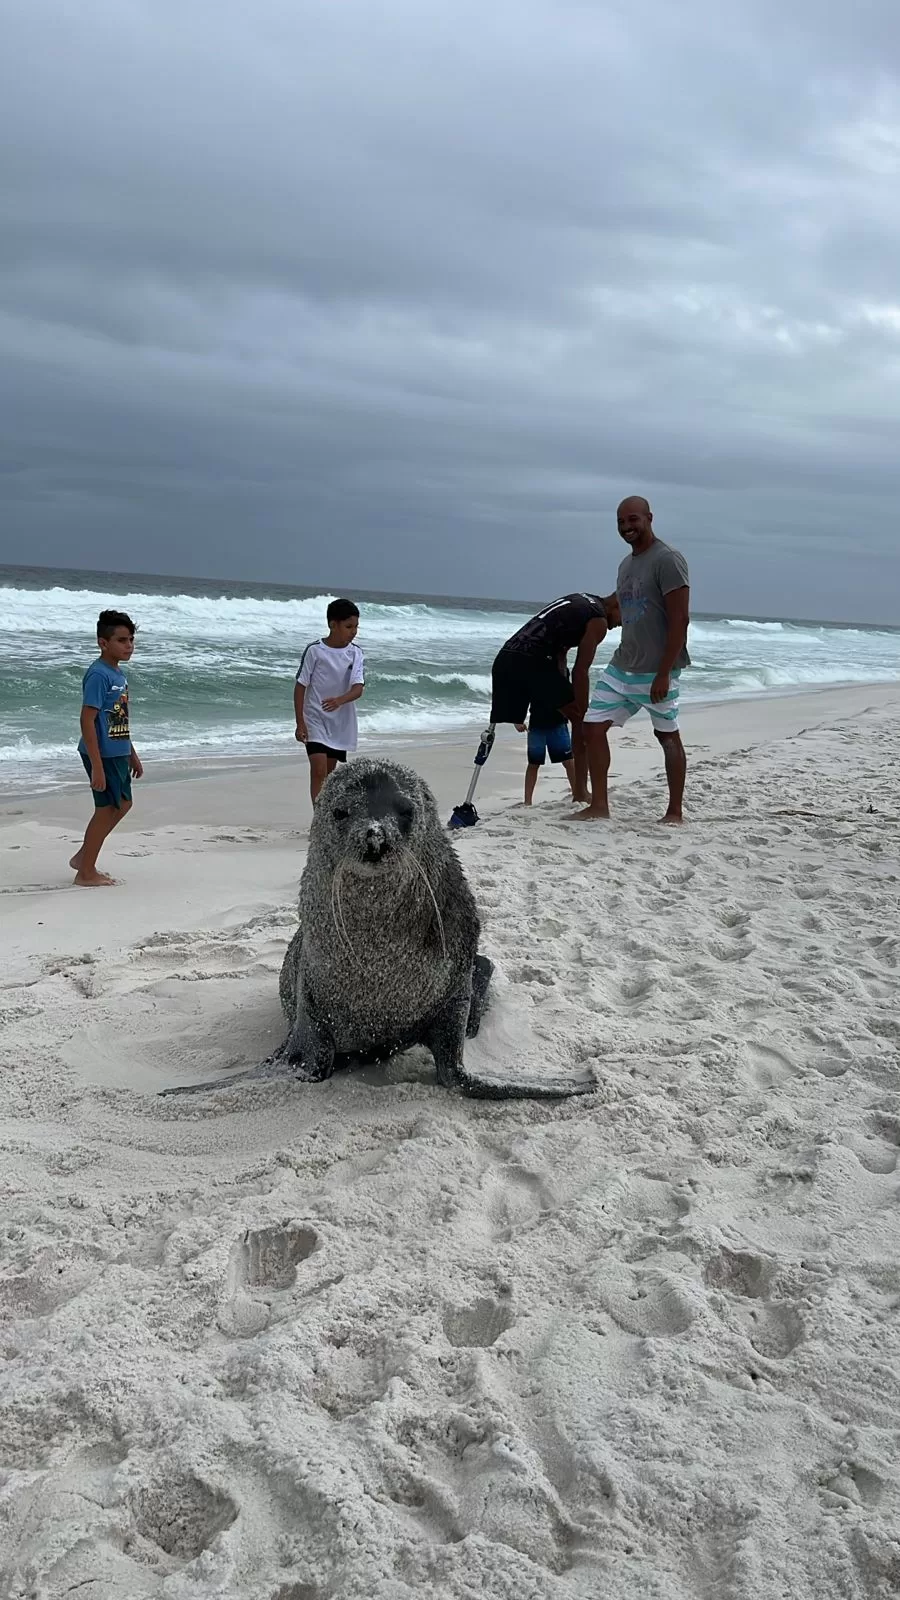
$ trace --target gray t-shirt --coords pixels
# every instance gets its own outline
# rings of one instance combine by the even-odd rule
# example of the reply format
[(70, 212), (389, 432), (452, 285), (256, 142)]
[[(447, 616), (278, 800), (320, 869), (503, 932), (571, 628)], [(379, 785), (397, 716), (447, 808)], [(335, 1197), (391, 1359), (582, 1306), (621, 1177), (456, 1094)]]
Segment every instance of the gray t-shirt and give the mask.
[[(626, 672), (656, 674), (667, 639), (668, 621), (664, 600), (665, 595), (689, 584), (688, 566), (682, 554), (656, 538), (647, 551), (639, 555), (629, 554), (620, 565), (617, 580), (617, 591), (622, 617), (621, 641), (612, 659), (612, 665)], [(690, 658), (685, 645), (672, 668), (677, 670), (690, 665)]]

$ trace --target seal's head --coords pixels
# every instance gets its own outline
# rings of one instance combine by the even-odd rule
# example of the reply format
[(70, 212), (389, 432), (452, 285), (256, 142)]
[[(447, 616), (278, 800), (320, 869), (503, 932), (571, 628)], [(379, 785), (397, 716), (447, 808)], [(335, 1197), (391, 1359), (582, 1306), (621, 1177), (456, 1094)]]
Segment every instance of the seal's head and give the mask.
[(428, 829), (439, 820), (429, 791), (413, 771), (393, 762), (363, 758), (336, 769), (326, 782), (317, 799), (310, 835), (310, 848), (322, 852), (333, 869), (339, 865), (364, 876), (394, 871), (411, 854), (420, 855)]

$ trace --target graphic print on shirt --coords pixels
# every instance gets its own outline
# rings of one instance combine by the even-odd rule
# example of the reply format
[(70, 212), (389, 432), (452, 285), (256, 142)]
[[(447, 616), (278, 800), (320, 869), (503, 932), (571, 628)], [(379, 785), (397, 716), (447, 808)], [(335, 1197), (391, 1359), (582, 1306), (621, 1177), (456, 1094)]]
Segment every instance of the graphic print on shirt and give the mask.
[(623, 626), (630, 626), (640, 621), (646, 613), (648, 605), (648, 599), (642, 584), (636, 583), (632, 580), (626, 580), (625, 584), (618, 590), (622, 622)]
[(107, 725), (107, 735), (110, 741), (128, 741), (130, 746), (130, 735), (128, 705), (128, 691), (126, 686), (118, 694), (113, 706), (106, 711)]

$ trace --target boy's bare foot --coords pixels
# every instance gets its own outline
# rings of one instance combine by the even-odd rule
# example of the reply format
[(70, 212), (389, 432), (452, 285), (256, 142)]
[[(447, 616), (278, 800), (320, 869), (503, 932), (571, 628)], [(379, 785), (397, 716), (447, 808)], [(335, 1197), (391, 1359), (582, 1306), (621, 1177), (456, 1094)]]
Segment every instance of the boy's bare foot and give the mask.
[(671, 826), (679, 826), (683, 824), (684, 819), (682, 813), (671, 813), (667, 812), (660, 820), (660, 825)]
[(599, 820), (610, 820), (610, 814), (608, 809), (595, 809), (592, 805), (586, 809), (564, 820), (571, 822), (587, 822)]
[(74, 881), (75, 886), (84, 887), (98, 887), (117, 886), (118, 881), (109, 875), (95, 870), (91, 872), (77, 872)]
[(590, 806), (591, 797), (589, 792), (586, 791), (582, 793), (572, 793), (571, 798), (572, 803), (586, 806)]

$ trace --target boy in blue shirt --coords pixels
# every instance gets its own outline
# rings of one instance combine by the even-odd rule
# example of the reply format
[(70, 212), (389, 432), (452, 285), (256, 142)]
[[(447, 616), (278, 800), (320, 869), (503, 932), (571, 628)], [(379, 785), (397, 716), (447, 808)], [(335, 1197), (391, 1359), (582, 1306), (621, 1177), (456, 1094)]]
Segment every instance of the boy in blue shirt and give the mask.
[(140, 778), (144, 770), (130, 739), (127, 680), (121, 665), (132, 657), (136, 625), (126, 613), (107, 609), (98, 618), (97, 633), (100, 655), (84, 675), (79, 750), (92, 787), (95, 811), (85, 833), (83, 844), (69, 864), (76, 870), (75, 884), (84, 887), (112, 886), (116, 880), (97, 870), (97, 857), (106, 838), (132, 807), (131, 780)]

